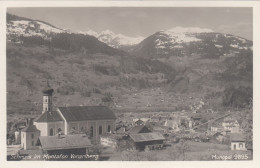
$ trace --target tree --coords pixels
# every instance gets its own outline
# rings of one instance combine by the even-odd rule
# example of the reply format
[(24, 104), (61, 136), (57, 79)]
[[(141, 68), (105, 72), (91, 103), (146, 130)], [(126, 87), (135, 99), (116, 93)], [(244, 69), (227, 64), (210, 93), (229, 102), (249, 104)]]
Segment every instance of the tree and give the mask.
[(179, 145), (178, 144), (177, 148), (179, 152), (179, 154), (180, 152), (183, 158), (183, 160), (186, 160), (186, 153), (189, 149), (190, 151), (190, 146), (187, 141), (183, 140), (180, 140)]

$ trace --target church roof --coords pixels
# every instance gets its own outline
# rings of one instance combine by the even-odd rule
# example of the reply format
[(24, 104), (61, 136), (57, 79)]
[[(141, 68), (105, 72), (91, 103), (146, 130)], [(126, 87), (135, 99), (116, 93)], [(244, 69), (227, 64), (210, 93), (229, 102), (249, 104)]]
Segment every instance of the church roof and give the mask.
[(49, 112), (47, 111), (43, 113), (34, 121), (37, 122), (50, 122), (63, 121), (62, 117), (60, 115), (57, 111)]
[(35, 125), (29, 125), (27, 126), (20, 131), (22, 132), (34, 132), (39, 131), (36, 127)]
[(242, 133), (233, 133), (229, 135), (231, 136), (230, 137), (231, 141), (236, 142), (245, 142), (246, 140), (246, 135)]
[(58, 109), (62, 114), (67, 121), (76, 121), (91, 120), (95, 120), (112, 119), (116, 119), (116, 117), (113, 111), (111, 111), (108, 107), (104, 106), (71, 106), (69, 107), (58, 107)]

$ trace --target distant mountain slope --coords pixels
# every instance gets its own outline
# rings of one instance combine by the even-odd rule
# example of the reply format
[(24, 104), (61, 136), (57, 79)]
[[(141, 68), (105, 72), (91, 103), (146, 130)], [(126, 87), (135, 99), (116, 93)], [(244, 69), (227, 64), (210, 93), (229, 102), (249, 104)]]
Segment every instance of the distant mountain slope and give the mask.
[(250, 50), (252, 47), (252, 42), (243, 38), (234, 36), (229, 34), (223, 34), (214, 32), (210, 29), (188, 28), (177, 27), (166, 31), (159, 31), (143, 40), (140, 44), (136, 45), (131, 52), (132, 54), (137, 55), (144, 57), (158, 58), (162, 57), (179, 56), (199, 54), (207, 58), (219, 58), (220, 56), (224, 56), (228, 54), (232, 51), (238, 52), (241, 50)]
[(32, 36), (37, 36), (41, 37), (45, 39), (50, 39), (52, 34), (58, 33), (62, 33), (66, 32), (65, 30), (58, 28), (48, 23), (42, 21), (34, 20), (26, 18), (13, 15), (7, 13), (7, 35), (8, 39), (13, 40), (15, 39), (13, 38), (19, 38), (19, 36), (23, 36), (27, 37)]
[(145, 38), (141, 36), (135, 37), (131, 37), (124, 35), (120, 34), (116, 34), (113, 32), (109, 30), (105, 30), (100, 33), (98, 33), (92, 30), (90, 30), (85, 32), (81, 32), (79, 33), (91, 35), (97, 38), (101, 41), (107, 44), (112, 47), (121, 49), (125, 49), (128, 47), (130, 47), (136, 45), (142, 41)]
[[(73, 105), (86, 104), (96, 105), (109, 102), (113, 107), (138, 108), (152, 108), (189, 109), (189, 103), (185, 103), (179, 97), (187, 97), (190, 102), (194, 101), (190, 97), (195, 97), (199, 99), (205, 99), (213, 107), (217, 108), (221, 106), (242, 107), (250, 101), (252, 97), (253, 73), (253, 62), (252, 41), (231, 35), (213, 32), (209, 29), (191, 28), (176, 28), (166, 31), (159, 31), (133, 46), (125, 46), (124, 50), (131, 51), (130, 53), (109, 46), (95, 37), (82, 33), (72, 33), (41, 21), (36, 21), (12, 15), (7, 15), (7, 84), (8, 113), (16, 113), (40, 110), (41, 92), (42, 83), (48, 79), (55, 90), (57, 96), (54, 105)], [(94, 31), (88, 34), (96, 35)], [(138, 97), (139, 92), (144, 95)], [(245, 98), (236, 98), (242, 96)]]
[(14, 42), (19, 43), (23, 43), (31, 45), (44, 45), (58, 48), (68, 50), (72, 50), (74, 51), (79, 50), (83, 50), (88, 53), (103, 53), (111, 55), (112, 54), (122, 55), (126, 55), (126, 53), (122, 51), (113, 48), (104, 43), (99, 41), (99, 40), (92, 36), (69, 32), (65, 30), (58, 28), (48, 23), (41, 21), (32, 20), (27, 18), (20, 17), (13, 15), (7, 14), (7, 39)]

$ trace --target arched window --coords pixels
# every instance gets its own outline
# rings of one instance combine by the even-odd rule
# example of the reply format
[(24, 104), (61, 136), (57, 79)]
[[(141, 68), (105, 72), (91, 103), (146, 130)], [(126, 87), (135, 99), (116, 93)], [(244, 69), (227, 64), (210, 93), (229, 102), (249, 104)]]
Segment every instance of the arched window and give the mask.
[(102, 133), (102, 126), (99, 126), (99, 135), (103, 134)]
[(110, 132), (111, 131), (111, 127), (112, 126), (108, 125), (107, 130), (107, 132)]
[(234, 144), (233, 149), (236, 150), (236, 144)]
[(50, 136), (53, 136), (54, 135), (53, 128), (51, 128), (50, 131)]
[(91, 126), (90, 131), (90, 137), (93, 137), (93, 126)]
[(34, 139), (34, 134), (32, 132), (31, 137), (31, 139)]

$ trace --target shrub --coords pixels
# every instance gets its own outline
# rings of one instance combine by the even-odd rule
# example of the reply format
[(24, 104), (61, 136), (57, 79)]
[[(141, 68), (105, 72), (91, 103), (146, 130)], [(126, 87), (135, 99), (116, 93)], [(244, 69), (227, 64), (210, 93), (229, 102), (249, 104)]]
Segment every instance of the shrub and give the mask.
[(87, 90), (86, 88), (82, 88), (81, 91), (81, 96), (87, 97), (91, 97), (91, 91)]
[(70, 95), (74, 94), (75, 90), (75, 88), (74, 87), (69, 85), (64, 85), (66, 86), (62, 86), (57, 89), (58, 90), (56, 91), (62, 95)]
[(93, 93), (100, 94), (101, 94), (101, 91), (97, 88), (93, 88)]
[(105, 95), (102, 99), (102, 102), (110, 102), (114, 99), (112, 99), (112, 94), (110, 93), (105, 93)]

